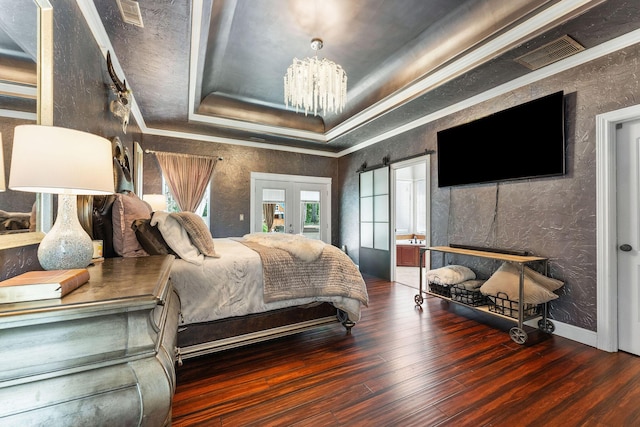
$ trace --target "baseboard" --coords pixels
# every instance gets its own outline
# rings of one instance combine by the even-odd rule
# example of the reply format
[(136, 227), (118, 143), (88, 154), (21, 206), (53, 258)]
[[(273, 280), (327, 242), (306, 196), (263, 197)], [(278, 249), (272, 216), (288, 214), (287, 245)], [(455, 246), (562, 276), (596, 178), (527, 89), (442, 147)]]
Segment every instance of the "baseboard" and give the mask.
[[(565, 338), (587, 345), (594, 347), (597, 347), (597, 333), (595, 332), (572, 325), (567, 324), (556, 320), (550, 319), (553, 323), (555, 327), (555, 330), (553, 334)], [(530, 326), (537, 327), (538, 318), (524, 323)]]

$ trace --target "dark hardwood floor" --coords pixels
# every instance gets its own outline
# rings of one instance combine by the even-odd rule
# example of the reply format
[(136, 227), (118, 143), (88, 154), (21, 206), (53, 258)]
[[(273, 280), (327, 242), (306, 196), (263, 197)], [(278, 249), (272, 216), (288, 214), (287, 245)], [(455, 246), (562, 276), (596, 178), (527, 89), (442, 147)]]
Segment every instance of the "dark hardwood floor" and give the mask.
[(337, 324), (269, 342), (188, 360), (177, 371), (178, 383), (173, 406), (173, 426), (423, 426), (640, 426), (640, 358), (623, 352), (609, 353), (556, 336), (549, 336), (533, 330), (526, 345), (518, 345), (509, 338), (508, 330), (513, 324), (429, 296), (420, 311), (414, 308), (413, 298), (417, 290), (402, 285), (367, 277), (370, 304), (350, 336)]

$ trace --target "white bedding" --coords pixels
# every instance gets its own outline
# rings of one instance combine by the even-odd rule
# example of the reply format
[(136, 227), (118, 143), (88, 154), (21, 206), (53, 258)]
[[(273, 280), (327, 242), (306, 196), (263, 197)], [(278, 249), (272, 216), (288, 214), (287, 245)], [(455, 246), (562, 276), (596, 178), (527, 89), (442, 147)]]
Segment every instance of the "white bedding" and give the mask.
[(320, 301), (332, 302), (334, 306), (348, 313), (350, 320), (355, 322), (359, 321), (361, 304), (358, 300), (339, 296), (333, 297), (325, 297), (303, 298), (265, 303), (263, 299), (263, 281), (261, 260), (259, 254), (235, 240), (227, 238), (214, 238), (215, 249), (221, 258), (205, 257), (202, 264), (198, 265), (179, 259), (174, 262), (171, 274), (172, 283), (181, 300), (181, 310), (185, 324), (204, 322), (235, 316), (239, 316)]

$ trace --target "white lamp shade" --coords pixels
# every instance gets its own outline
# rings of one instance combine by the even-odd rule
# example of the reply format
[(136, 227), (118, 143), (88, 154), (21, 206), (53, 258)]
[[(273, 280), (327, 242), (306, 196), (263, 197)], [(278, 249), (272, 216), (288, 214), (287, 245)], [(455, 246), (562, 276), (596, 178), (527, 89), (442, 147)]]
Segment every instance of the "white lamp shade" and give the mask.
[(109, 194), (114, 192), (114, 181), (111, 143), (103, 137), (76, 130), (51, 126), (33, 125), (20, 125), (15, 128), (9, 184), (9, 188), (13, 190), (59, 194), (92, 195)]
[(165, 211), (167, 208), (167, 200), (164, 194), (147, 194), (143, 196), (143, 201), (147, 202), (152, 208), (153, 212), (160, 211)]

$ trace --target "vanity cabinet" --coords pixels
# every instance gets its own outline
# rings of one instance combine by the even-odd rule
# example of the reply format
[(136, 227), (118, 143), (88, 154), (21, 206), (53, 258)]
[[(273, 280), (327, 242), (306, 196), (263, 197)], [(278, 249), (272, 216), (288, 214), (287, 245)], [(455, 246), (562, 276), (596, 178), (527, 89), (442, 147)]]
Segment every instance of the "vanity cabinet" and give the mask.
[(169, 275), (173, 261), (173, 256), (153, 256), (137, 258), (112, 258), (89, 268), (90, 281), (61, 299), (0, 305), (0, 356), (4, 366), (0, 373), (0, 426), (54, 425), (113, 426), (155, 426), (170, 425), (172, 399), (175, 389), (175, 351), (180, 303), (172, 288)]
[(424, 246), (412, 245), (396, 245), (396, 265), (400, 266), (419, 267), (420, 248)]

